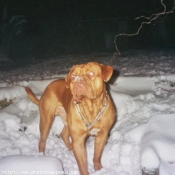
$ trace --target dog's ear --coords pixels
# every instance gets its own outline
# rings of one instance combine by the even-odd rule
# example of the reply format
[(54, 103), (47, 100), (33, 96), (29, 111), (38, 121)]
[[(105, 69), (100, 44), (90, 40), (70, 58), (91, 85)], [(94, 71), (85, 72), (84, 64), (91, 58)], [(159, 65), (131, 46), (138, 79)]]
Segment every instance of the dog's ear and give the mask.
[(113, 73), (113, 68), (111, 66), (100, 64), (102, 71), (102, 77), (105, 82), (107, 82), (111, 77)]
[(71, 75), (73, 71), (75, 66), (73, 66), (70, 70), (68, 74), (66, 75), (65, 80), (66, 84), (66, 88), (69, 88), (70, 87)]
[(69, 88), (70, 86), (70, 75), (68, 75), (70, 74), (66, 75), (65, 80), (66, 84), (66, 88)]

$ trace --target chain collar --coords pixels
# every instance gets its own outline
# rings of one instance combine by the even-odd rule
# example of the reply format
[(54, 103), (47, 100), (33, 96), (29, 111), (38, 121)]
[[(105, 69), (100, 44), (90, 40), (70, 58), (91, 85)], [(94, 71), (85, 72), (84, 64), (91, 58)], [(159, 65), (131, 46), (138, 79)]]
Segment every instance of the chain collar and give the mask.
[(106, 90), (106, 94), (104, 99), (104, 103), (101, 110), (100, 111), (92, 122), (87, 122), (87, 121), (81, 112), (80, 108), (78, 104), (78, 102), (77, 104), (75, 100), (74, 102), (77, 113), (81, 116), (82, 120), (84, 123), (88, 131), (89, 131), (90, 127), (95, 123), (101, 119), (99, 118), (101, 118), (104, 111), (107, 105), (108, 99), (108, 95)]

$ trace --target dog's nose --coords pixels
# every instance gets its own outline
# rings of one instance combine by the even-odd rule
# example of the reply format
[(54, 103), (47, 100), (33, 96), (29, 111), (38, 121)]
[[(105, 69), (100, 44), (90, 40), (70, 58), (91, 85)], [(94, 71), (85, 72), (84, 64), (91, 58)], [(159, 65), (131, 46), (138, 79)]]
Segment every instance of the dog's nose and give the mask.
[(83, 82), (83, 79), (81, 79), (78, 81), (78, 85), (81, 86), (82, 86)]
[(80, 87), (84, 82), (84, 79), (82, 77), (78, 76), (76, 76), (75, 81)]

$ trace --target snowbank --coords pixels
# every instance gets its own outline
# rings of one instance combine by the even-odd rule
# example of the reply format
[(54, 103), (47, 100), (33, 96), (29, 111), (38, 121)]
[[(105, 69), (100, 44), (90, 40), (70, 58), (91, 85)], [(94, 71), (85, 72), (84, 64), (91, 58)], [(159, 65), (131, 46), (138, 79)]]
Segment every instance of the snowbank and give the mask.
[(115, 91), (116, 91), (130, 95), (134, 95), (135, 96), (141, 94), (146, 94), (155, 91), (163, 89), (166, 90), (175, 90), (175, 86), (171, 83), (175, 83), (175, 74), (171, 75), (163, 75), (151, 77), (118, 77), (118, 78), (114, 83), (114, 85), (110, 85), (110, 88)]

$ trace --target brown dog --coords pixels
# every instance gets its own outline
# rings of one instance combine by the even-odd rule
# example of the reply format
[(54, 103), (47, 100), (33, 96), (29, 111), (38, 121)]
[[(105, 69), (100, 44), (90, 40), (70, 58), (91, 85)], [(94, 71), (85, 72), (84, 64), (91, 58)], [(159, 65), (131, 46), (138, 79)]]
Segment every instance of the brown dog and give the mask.
[[(111, 76), (113, 71), (112, 67), (100, 64), (93, 62), (85, 64), (77, 65), (72, 68), (66, 78), (58, 80), (52, 82), (48, 85), (39, 101), (29, 88), (25, 87), (27, 93), (29, 97), (33, 102), (39, 106), (40, 114), (40, 132), (39, 151), (44, 152), (47, 137), (53, 121), (55, 115), (61, 116), (64, 123), (64, 128), (61, 134), (62, 138), (69, 150), (73, 149), (74, 154), (78, 164), (79, 170), (81, 175), (89, 175), (87, 168), (86, 152), (85, 147), (85, 140), (88, 135), (96, 136), (95, 140), (94, 159), (93, 157), (94, 166), (95, 170), (99, 170), (102, 168), (101, 161), (101, 157), (103, 149), (106, 143), (109, 131), (114, 121), (115, 117), (115, 110), (112, 102), (109, 96), (106, 91), (105, 83), (109, 80)], [(72, 143), (68, 140), (71, 135)]]

